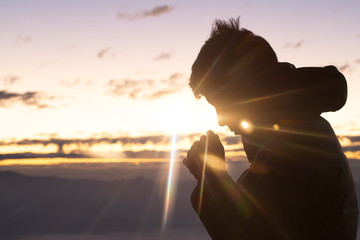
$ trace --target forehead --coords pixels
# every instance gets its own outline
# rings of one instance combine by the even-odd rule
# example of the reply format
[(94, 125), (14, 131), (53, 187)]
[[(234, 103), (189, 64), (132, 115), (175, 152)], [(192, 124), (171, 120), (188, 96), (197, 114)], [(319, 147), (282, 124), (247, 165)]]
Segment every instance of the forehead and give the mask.
[(227, 97), (221, 97), (209, 96), (205, 96), (205, 97), (209, 104), (210, 104), (215, 107), (217, 111), (223, 111), (221, 112), (228, 111), (234, 111), (234, 110), (239, 108), (238, 100), (237, 102), (236, 99), (232, 99)]

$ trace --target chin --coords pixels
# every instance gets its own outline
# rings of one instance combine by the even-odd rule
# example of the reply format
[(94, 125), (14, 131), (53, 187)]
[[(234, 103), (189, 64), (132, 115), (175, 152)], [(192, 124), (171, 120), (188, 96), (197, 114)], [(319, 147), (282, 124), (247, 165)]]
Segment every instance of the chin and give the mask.
[(241, 133), (240, 129), (235, 129), (229, 128), (231, 132), (232, 131), (235, 135), (240, 135)]

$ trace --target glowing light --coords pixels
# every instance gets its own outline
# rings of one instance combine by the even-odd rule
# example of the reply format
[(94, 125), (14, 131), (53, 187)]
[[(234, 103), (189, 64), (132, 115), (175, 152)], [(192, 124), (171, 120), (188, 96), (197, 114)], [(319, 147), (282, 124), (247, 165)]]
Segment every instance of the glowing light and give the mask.
[(240, 128), (244, 130), (242, 131), (248, 132), (246, 133), (250, 133), (252, 132), (254, 128), (250, 121), (244, 120), (242, 120), (239, 125), (240, 125)]
[(164, 206), (163, 219), (162, 226), (162, 230), (164, 230), (166, 226), (168, 216), (171, 203), (172, 191), (172, 185), (174, 174), (174, 166), (176, 150), (176, 136), (174, 133), (172, 140), (172, 145), (170, 161), (169, 169), (168, 174), (167, 186), (165, 202)]
[(273, 127), (274, 130), (278, 131), (280, 128), (278, 124), (274, 124)]
[(203, 163), (202, 174), (200, 190), (199, 202), (198, 207), (198, 212), (199, 216), (201, 212), (202, 201), (203, 193), (204, 183), (206, 168), (207, 157), (208, 147), (208, 139), (209, 137), (207, 132), (207, 135), (205, 147)]
[(209, 154), (207, 154), (207, 166), (211, 168), (212, 169), (218, 170), (222, 170), (224, 165), (224, 160), (221, 158), (220, 157)]
[(249, 123), (245, 121), (242, 121), (241, 124), (242, 127), (246, 129), (250, 128), (249, 127)]

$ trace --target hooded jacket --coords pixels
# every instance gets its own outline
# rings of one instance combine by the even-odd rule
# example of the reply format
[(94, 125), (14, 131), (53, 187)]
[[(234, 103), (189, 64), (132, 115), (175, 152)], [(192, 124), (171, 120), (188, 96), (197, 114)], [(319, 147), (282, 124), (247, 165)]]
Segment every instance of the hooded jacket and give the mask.
[[(356, 240), (358, 211), (357, 200), (353, 179), (349, 165), (336, 136), (330, 125), (326, 120), (319, 116), (321, 112), (338, 110), (345, 104), (347, 94), (346, 81), (342, 74), (333, 66), (322, 68), (305, 68), (297, 69), (287, 65), (289, 71), (286, 76), (291, 76), (290, 83), (285, 88), (303, 89), (300, 94), (294, 95), (287, 103), (286, 107), (293, 106), (294, 110), (306, 113), (292, 115), (288, 118), (282, 117), (277, 124), (279, 128), (273, 131), (257, 131), (242, 136), (244, 148), (250, 163), (249, 167), (235, 183), (227, 172), (208, 168), (206, 172), (203, 191), (200, 193), (200, 183), (196, 186), (191, 197), (192, 204), (212, 239), (289, 239), (333, 239)], [(199, 204), (201, 198), (201, 209)]]

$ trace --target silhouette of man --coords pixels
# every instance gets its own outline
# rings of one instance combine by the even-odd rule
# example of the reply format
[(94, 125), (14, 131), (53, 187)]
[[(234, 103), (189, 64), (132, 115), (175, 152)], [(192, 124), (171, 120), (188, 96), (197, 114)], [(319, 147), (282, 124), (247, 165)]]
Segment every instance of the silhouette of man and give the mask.
[(202, 47), (192, 67), (190, 85), (196, 97), (204, 96), (210, 104), (215, 107), (220, 125), (226, 125), (236, 134), (241, 135), (245, 153), (251, 165), (235, 183), (225, 169), (225, 152), (218, 136), (210, 131), (193, 144), (183, 162), (198, 181), (191, 197), (192, 204), (212, 239), (334, 239), (356, 239), (358, 210), (355, 189), (349, 165), (335, 134), (329, 123), (319, 115), (323, 112), (339, 110), (346, 103), (347, 93), (346, 79), (334, 66), (297, 68), (292, 64), (278, 62), (276, 54), (267, 41), (247, 30), (239, 28), (239, 19), (231, 19), (227, 21), (216, 20), (210, 37)]

